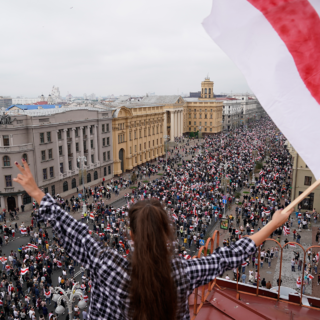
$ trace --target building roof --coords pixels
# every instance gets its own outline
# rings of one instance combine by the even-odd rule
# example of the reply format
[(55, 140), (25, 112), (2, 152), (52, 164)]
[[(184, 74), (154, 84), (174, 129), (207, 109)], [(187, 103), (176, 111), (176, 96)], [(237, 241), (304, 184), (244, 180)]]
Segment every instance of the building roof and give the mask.
[(177, 102), (181, 96), (179, 95), (157, 95), (153, 96), (147, 96), (142, 98), (141, 102), (142, 102), (145, 104), (157, 104), (162, 105), (173, 104)]
[(40, 105), (12, 105), (5, 110), (8, 111), (12, 108), (15, 107), (16, 107), (22, 110), (27, 110), (50, 109), (54, 109), (61, 108), (62, 105), (53, 105), (44, 104)]

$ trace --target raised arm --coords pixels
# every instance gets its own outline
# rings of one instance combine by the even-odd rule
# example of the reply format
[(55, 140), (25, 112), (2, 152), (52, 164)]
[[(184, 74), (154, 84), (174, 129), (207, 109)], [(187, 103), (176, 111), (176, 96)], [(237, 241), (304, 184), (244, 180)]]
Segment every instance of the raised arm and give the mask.
[(33, 197), (40, 205), (39, 214), (39, 218), (44, 221), (49, 221), (54, 229), (55, 232), (61, 241), (63, 246), (68, 254), (75, 260), (82, 264), (86, 268), (94, 268), (99, 267), (100, 259), (99, 255), (102, 251), (101, 247), (89, 234), (87, 225), (79, 222), (63, 210), (62, 209), (49, 194), (46, 195), (38, 188), (27, 163), (23, 160), (24, 168), (16, 162), (15, 164), (21, 172), (14, 181), (19, 183), (31, 197)]
[(279, 210), (273, 215), (273, 219), (264, 227), (260, 231), (249, 237), (246, 237), (238, 241), (233, 245), (229, 247), (219, 247), (210, 255), (197, 259), (187, 260), (183, 262), (190, 281), (190, 292), (195, 288), (208, 283), (217, 276), (221, 275), (224, 271), (232, 269), (239, 266), (249, 256), (256, 252), (256, 246), (258, 246), (269, 237), (271, 233), (281, 226), (287, 221), (289, 216), (293, 211), (293, 209), (284, 214)]

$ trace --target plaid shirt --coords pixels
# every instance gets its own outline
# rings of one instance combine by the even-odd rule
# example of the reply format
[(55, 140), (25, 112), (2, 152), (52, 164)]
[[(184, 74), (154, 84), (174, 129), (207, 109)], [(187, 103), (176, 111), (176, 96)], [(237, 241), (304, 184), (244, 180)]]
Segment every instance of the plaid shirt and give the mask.
[[(113, 250), (103, 248), (88, 234), (88, 226), (76, 220), (62, 209), (48, 193), (40, 202), (39, 217), (45, 221), (50, 221), (66, 252), (75, 260), (82, 264), (85, 268), (89, 269), (92, 282), (91, 300), (87, 320), (110, 319), (130, 319), (129, 314), (130, 300), (129, 300), (131, 265), (129, 261)], [(230, 247), (219, 248), (215, 250), (213, 254), (199, 259), (186, 260), (177, 256), (172, 259), (172, 273), (177, 289), (178, 306), (177, 319), (190, 319), (188, 301), (188, 297), (196, 287), (206, 284), (225, 271), (239, 266), (249, 256), (255, 253), (256, 249), (255, 243), (249, 238), (243, 238)]]

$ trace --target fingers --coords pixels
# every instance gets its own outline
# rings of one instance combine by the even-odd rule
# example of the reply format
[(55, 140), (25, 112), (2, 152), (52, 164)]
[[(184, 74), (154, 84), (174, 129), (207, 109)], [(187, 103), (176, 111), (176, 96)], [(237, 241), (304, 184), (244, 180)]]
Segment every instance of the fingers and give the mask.
[(30, 173), (30, 169), (28, 164), (26, 160), (23, 158), (22, 161), (25, 168), (25, 171), (29, 173)]
[(24, 174), (25, 170), (18, 162), (15, 162), (16, 167), (17, 167), (22, 174), (23, 172)]

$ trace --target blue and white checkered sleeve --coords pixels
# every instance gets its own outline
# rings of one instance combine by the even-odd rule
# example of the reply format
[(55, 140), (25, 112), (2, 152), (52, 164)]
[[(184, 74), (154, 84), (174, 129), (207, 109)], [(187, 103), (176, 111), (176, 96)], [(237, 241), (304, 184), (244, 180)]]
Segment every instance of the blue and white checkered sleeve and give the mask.
[(50, 194), (46, 194), (41, 201), (39, 211), (39, 217), (41, 221), (49, 221), (53, 228), (58, 238), (62, 241), (62, 245), (68, 254), (75, 260), (82, 264), (86, 268), (97, 268), (101, 260), (99, 255), (102, 250), (101, 246), (88, 234), (88, 226), (76, 220), (62, 209), (61, 207), (57, 205), (55, 201)]
[(220, 247), (215, 250), (211, 255), (197, 259), (192, 259), (188, 260), (184, 263), (190, 282), (190, 291), (193, 291), (195, 288), (208, 283), (212, 280), (217, 276), (221, 275), (224, 271), (232, 269), (239, 266), (246, 258), (256, 252), (256, 247), (254, 241), (249, 238), (243, 238), (235, 243), (233, 246), (227, 247)]

